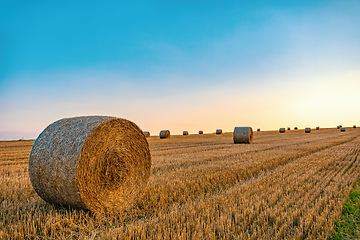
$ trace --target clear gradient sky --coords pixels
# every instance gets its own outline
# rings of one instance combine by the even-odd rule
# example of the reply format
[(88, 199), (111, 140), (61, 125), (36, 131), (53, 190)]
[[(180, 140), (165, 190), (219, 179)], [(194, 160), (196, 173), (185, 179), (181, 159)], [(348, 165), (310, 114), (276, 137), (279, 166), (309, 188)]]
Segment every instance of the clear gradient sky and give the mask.
[(130, 1), (39, 1), (11, 1), (0, 3), (0, 139), (36, 138), (45, 127), (56, 120), (66, 117), (86, 115), (110, 115), (129, 119), (154, 135), (163, 129), (169, 129), (172, 134), (180, 134), (184, 129), (194, 134), (199, 130), (212, 133), (218, 128), (231, 132), (235, 126), (250, 126), (263, 129), (277, 129), (281, 127), (334, 127), (339, 124), (347, 126), (360, 125), (360, 0), (336, 1), (299, 1)]

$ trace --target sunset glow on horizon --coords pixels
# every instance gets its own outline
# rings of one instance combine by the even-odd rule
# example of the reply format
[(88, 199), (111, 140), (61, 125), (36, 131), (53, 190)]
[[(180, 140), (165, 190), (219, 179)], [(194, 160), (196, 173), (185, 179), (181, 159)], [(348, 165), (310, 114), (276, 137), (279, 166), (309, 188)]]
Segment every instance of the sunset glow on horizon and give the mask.
[(219, 128), (226, 132), (233, 131), (235, 126), (250, 126), (254, 129), (276, 130), (282, 127), (328, 127), (360, 125), (360, 27), (360, 1), (278, 1), (272, 4), (267, 1), (221, 3), (208, 1), (206, 5), (191, 2), (179, 3), (157, 2), (137, 4), (88, 2), (76, 1), (76, 3), (42, 3), (4, 4), (0, 9), (0, 140), (25, 138), (34, 139), (47, 126), (55, 121), (66, 117), (90, 115), (105, 115), (127, 118), (152, 135), (158, 135), (161, 129), (169, 129), (172, 134), (181, 134), (184, 129), (195, 135), (200, 129), (209, 134)]

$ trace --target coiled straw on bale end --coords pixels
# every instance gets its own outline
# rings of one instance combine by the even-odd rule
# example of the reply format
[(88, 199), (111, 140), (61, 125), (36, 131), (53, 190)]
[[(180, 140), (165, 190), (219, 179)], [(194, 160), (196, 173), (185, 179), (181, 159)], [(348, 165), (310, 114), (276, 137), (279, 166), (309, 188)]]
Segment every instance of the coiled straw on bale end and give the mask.
[(285, 133), (285, 128), (280, 128), (279, 131), (281, 133)]
[(203, 131), (201, 130), (200, 129), (199, 134), (203, 134)]
[(188, 131), (183, 131), (183, 135), (188, 135)]
[(145, 137), (150, 137), (150, 132), (146, 131), (142, 132), (144, 133)]
[(217, 129), (216, 132), (216, 134), (222, 134), (222, 129)]
[(311, 128), (305, 128), (305, 133), (311, 133)]
[(168, 130), (162, 130), (162, 132), (161, 130), (159, 134), (160, 138), (161, 139), (170, 138), (170, 131)]
[(150, 175), (151, 157), (148, 143), (143, 133), (137, 125), (130, 121), (114, 117), (98, 116), (87, 116), (61, 119), (48, 126), (38, 137), (31, 150), (29, 162), (29, 174), (32, 185), (39, 196), (47, 202), (81, 208), (101, 213), (115, 213), (123, 209), (128, 208), (146, 185)]
[(233, 140), (235, 144), (238, 143), (242, 143), (251, 144), (253, 140), (253, 131), (251, 127), (235, 127), (234, 129), (233, 136)]
[(341, 129), (341, 132), (345, 132), (345, 127), (341, 127), (340, 131)]

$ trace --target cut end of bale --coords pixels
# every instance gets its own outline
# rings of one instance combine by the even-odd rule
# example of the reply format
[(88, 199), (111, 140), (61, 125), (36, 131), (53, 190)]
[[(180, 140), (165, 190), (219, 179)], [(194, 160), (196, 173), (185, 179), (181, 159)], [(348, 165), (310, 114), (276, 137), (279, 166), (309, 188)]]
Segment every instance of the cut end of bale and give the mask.
[(234, 129), (233, 136), (233, 140), (236, 145), (238, 143), (251, 144), (253, 140), (253, 131), (251, 127), (235, 127)]
[(137, 125), (125, 119), (102, 116), (88, 116), (62, 119), (48, 126), (38, 137), (32, 148), (29, 161), (29, 174), (31, 182), (36, 192), (47, 202), (81, 208), (100, 213), (115, 213), (130, 207), (147, 183), (150, 176), (151, 160), (149, 145), (143, 133)]

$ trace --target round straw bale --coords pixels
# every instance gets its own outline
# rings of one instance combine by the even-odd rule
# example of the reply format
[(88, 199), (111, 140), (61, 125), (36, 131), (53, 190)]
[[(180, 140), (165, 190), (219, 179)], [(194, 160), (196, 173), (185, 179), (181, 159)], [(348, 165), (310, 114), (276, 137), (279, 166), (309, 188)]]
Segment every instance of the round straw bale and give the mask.
[(188, 131), (183, 131), (183, 135), (188, 135), (189, 134)]
[(345, 127), (341, 127), (340, 131), (341, 129), (341, 132), (345, 132)]
[(144, 133), (145, 137), (150, 137), (150, 132), (146, 131), (142, 132)]
[(51, 124), (38, 136), (31, 150), (29, 162), (29, 175), (32, 185), (39, 196), (47, 202), (79, 208), (87, 209), (94, 212), (103, 213), (115, 213), (130, 206), (146, 185), (150, 176), (151, 158), (149, 146), (145, 136), (138, 126), (132, 122), (125, 119), (103, 116), (86, 116), (61, 119)]
[(203, 131), (201, 130), (200, 129), (199, 134), (203, 134)]
[(298, 127), (294, 127), (294, 130), (298, 130)]
[(311, 133), (311, 128), (305, 128), (305, 133)]
[(235, 144), (238, 143), (242, 143), (251, 144), (253, 140), (253, 131), (251, 127), (235, 127), (234, 129), (233, 136), (233, 140)]
[(353, 125), (353, 128), (356, 128), (356, 125)]
[(290, 126), (289, 128), (288, 126), (287, 130), (291, 130)]
[(316, 127), (316, 130), (320, 130), (320, 127)]
[(217, 129), (216, 132), (216, 134), (222, 134), (222, 129)]
[(337, 129), (340, 129), (341, 128), (339, 124), (337, 127)]
[(285, 128), (280, 128), (279, 131), (281, 133), (285, 133)]
[(161, 139), (170, 138), (170, 131), (168, 130), (161, 130), (159, 134), (160, 138)]
[(259, 132), (262, 130), (259, 128), (256, 130)]

